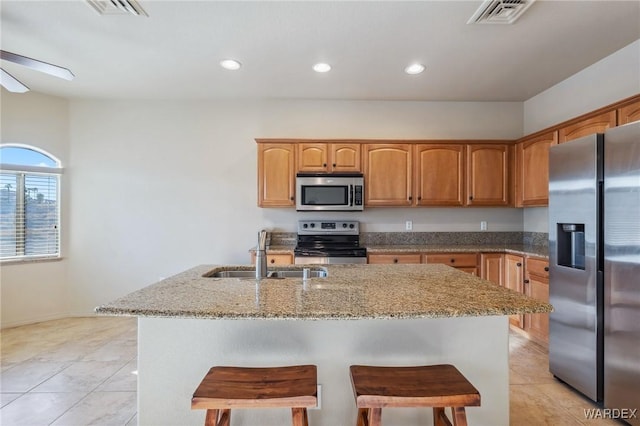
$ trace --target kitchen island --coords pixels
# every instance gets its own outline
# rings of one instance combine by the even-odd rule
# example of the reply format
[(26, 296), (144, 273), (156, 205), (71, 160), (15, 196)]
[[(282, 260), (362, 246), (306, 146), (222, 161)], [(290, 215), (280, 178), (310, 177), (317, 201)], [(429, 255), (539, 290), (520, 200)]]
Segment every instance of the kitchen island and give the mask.
[[(324, 278), (287, 278), (281, 279), (213, 278), (214, 272), (248, 267), (201, 265), (95, 309), (99, 314), (138, 316), (138, 420), (140, 425), (199, 425), (204, 423), (204, 411), (190, 411), (190, 396), (206, 372), (212, 365), (271, 366), (298, 364), (317, 364), (321, 407), (309, 412), (311, 425), (346, 426), (354, 424), (356, 413), (348, 372), (350, 364), (413, 365), (452, 363), (481, 391), (482, 406), (467, 409), (469, 423), (476, 425), (509, 425), (508, 350), (508, 314), (550, 312), (551, 306), (443, 265), (418, 264), (414, 265), (329, 265), (322, 267), (328, 276)], [(234, 414), (234, 425), (281, 425), (290, 423), (288, 410), (241, 410)], [(430, 424), (431, 411), (423, 409), (388, 409), (382, 414), (386, 425)]]

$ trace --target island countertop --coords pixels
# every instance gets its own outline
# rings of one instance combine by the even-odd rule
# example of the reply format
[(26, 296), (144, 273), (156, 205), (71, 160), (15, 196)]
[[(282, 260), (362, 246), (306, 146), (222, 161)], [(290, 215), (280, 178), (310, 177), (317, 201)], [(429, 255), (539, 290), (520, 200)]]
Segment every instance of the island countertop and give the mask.
[[(477, 316), (488, 316), (551, 312), (551, 305), (512, 291), (449, 266), (436, 264), (416, 264), (412, 265), (331, 265), (315, 266), (311, 269), (325, 269), (329, 275), (325, 278), (310, 278), (305, 282), (300, 278), (266, 279), (258, 281), (248, 278), (213, 278), (204, 276), (214, 270), (250, 269), (250, 266), (210, 265), (198, 266), (96, 308), (97, 314), (151, 317), (219, 319), (302, 319), (306, 320), (343, 319), (434, 318)], [(302, 266), (289, 266), (278, 269), (302, 269)]]

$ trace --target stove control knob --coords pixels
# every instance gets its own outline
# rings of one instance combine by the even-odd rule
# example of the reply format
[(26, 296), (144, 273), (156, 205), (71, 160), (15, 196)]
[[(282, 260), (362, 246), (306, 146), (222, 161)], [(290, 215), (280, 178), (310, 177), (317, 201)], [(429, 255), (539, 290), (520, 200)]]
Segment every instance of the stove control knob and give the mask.
[(347, 226), (346, 222), (345, 224), (344, 222), (342, 225), (343, 228), (346, 228)]
[(308, 224), (304, 223), (306, 224), (303, 224), (303, 228), (306, 228), (304, 229), (308, 228)]
[(349, 224), (349, 228), (352, 229), (354, 228), (354, 224)]
[(312, 228), (316, 227), (315, 226), (315, 223), (311, 223), (310, 226)]

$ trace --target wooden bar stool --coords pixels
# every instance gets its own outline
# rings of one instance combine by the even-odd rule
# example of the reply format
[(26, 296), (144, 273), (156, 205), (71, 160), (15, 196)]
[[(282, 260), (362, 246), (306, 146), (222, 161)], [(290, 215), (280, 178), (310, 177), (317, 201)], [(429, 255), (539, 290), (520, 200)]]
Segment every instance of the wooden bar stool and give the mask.
[(355, 365), (350, 367), (351, 379), (358, 409), (357, 426), (381, 426), (381, 411), (383, 407), (432, 407), (434, 416), (434, 426), (452, 426), (445, 414), (444, 407), (451, 407), (452, 411), (453, 425), (460, 426), (467, 426), (465, 406), (480, 406), (480, 395), (476, 388), (452, 365), (415, 366), (406, 367), (385, 367)]
[(230, 426), (231, 409), (240, 408), (292, 408), (292, 426), (308, 426), (307, 408), (317, 406), (317, 369), (315, 365), (292, 366), (259, 368), (235, 367), (212, 367), (194, 392), (191, 405), (191, 409), (206, 409), (205, 426)]

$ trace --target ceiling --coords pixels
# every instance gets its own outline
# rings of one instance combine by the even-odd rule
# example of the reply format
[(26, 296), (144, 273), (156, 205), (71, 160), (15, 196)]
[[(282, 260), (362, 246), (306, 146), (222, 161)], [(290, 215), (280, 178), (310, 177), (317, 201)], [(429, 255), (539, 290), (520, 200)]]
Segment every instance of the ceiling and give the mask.
[[(61, 80), (2, 60), (2, 66), (34, 91), (70, 98), (149, 99), (230, 99), (234, 98), (453, 101), (524, 101), (640, 38), (640, 1), (537, 1), (512, 25), (470, 25), (466, 23), (483, 1), (316, 1), (260, 1), (173, 1), (137, 0), (150, 17), (126, 15), (100, 15), (84, 0), (59, 1), (1, 0), (1, 49), (70, 68), (77, 77), (72, 81)], [(237, 72), (222, 69), (218, 63), (225, 58), (237, 58), (244, 66)], [(403, 73), (404, 66), (417, 61), (427, 66), (423, 74), (411, 76)], [(334, 69), (324, 74), (315, 73), (310, 67), (319, 60), (330, 63)]]

